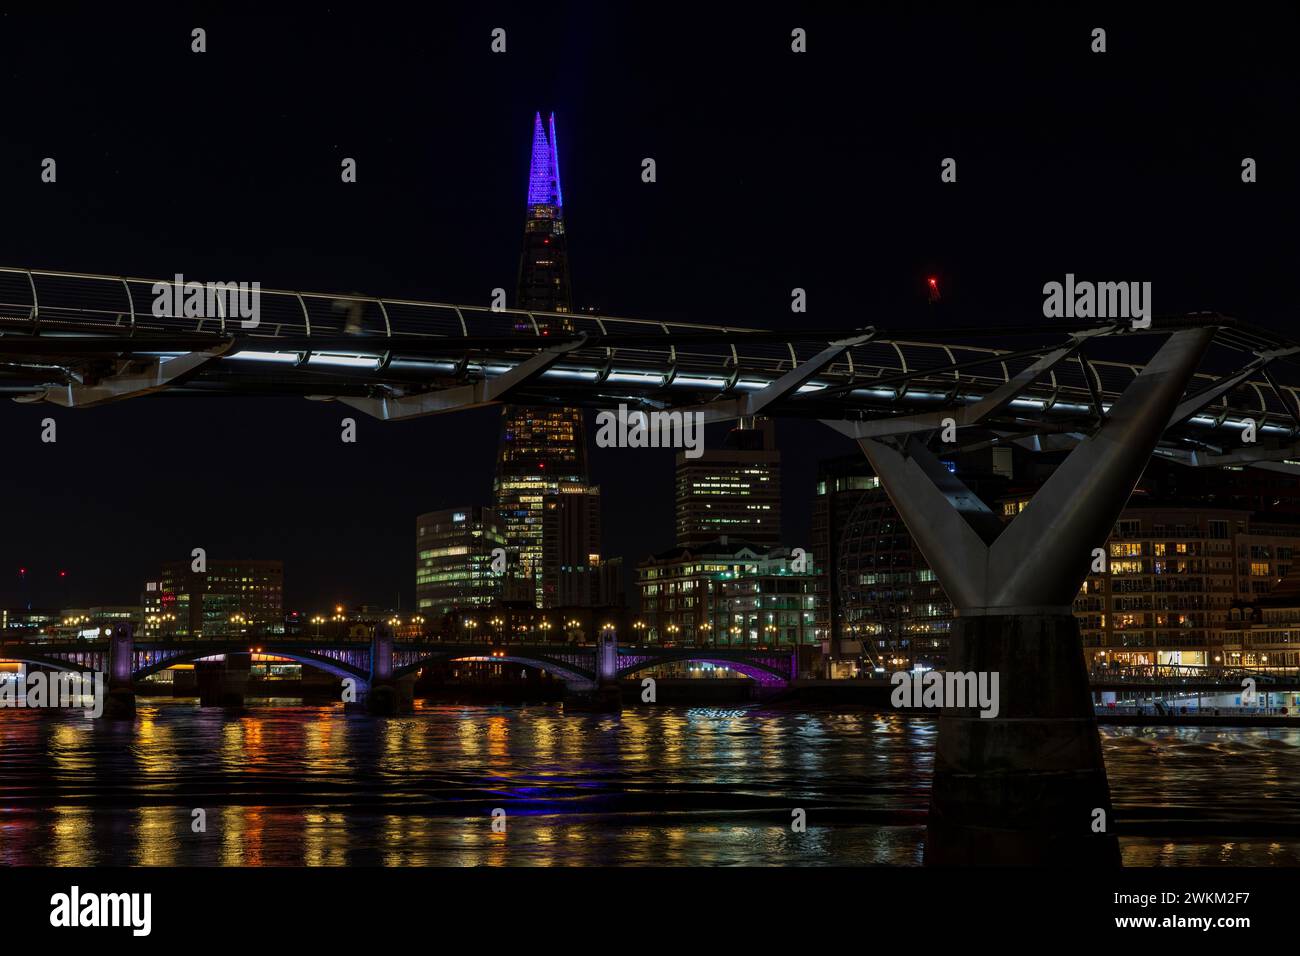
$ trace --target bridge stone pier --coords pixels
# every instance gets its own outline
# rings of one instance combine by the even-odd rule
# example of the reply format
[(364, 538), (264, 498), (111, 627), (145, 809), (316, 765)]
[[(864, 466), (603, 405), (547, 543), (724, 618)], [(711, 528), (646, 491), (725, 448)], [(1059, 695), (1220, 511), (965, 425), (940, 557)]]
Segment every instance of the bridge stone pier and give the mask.
[[(855, 436), (957, 612), (948, 661), (948, 671), (999, 673), (999, 709), (995, 717), (981, 717), (979, 708), (946, 706), (940, 711), (925, 859), (927, 864), (1012, 864), (1119, 865), (1109, 792), (1073, 601), (1093, 559), (1093, 549), (1104, 544), (1214, 334), (1209, 328), (1175, 331), (1104, 416), (1098, 429), (1079, 443), (1023, 510), (1007, 525), (946, 468), (916, 435), (890, 433), (888, 421), (863, 423)], [(1097, 830), (1098, 811), (1104, 813), (1104, 830)]]
[(393, 658), (394, 643), (391, 629), (387, 624), (381, 623), (376, 626), (371, 640), (369, 681), (363, 691), (365, 709), (371, 714), (391, 716), (413, 711), (414, 685), (414, 676), (396, 677), (394, 673)]
[(230, 709), (240, 709), (244, 707), (248, 688), (251, 666), (251, 655), (247, 652), (226, 652), (221, 660), (195, 662), (200, 707), (220, 707)]
[(619, 681), (619, 652), (616, 631), (608, 627), (601, 630), (595, 653), (596, 663), (596, 683), (594, 695), (594, 703), (598, 708), (613, 711), (622, 711), (621, 688)]
[(124, 622), (113, 627), (110, 639), (108, 656), (109, 668), (104, 714), (113, 718), (124, 718), (133, 716), (135, 712), (135, 697), (133, 683), (134, 638), (131, 624)]
[(566, 710), (619, 713), (622, 709), (622, 698), (620, 660), (616, 629), (606, 626), (601, 631), (593, 653), (592, 679), (568, 680), (565, 684), (569, 694), (565, 701)]

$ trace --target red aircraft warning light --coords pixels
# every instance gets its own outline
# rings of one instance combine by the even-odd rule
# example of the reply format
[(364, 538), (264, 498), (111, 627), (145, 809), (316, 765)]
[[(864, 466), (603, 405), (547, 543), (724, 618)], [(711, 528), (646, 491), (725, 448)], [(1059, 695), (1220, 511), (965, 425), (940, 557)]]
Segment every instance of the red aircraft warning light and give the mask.
[(938, 301), (940, 297), (937, 280), (935, 277), (930, 277), (927, 283), (928, 287), (929, 301), (932, 303)]

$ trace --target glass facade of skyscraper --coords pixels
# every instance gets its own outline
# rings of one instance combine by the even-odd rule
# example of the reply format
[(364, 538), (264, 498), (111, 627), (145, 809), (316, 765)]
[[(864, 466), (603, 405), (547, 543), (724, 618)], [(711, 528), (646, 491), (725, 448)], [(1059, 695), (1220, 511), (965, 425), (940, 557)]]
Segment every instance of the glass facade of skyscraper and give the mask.
[(781, 483), (780, 454), (775, 446), (772, 420), (756, 419), (742, 422), (729, 432), (723, 448), (706, 450), (699, 458), (688, 458), (683, 451), (678, 453), (676, 464), (676, 515), (677, 545), (681, 547), (699, 547), (725, 537), (749, 542), (764, 548), (775, 548), (781, 544)]
[(506, 537), (494, 510), (480, 507), (465, 507), (421, 514), (417, 519), (417, 544), (416, 597), (418, 613), (428, 616), (444, 616), (458, 610), (490, 604), (500, 596), (503, 574), (492, 569), (494, 549), (507, 547)]
[[(583, 412), (579, 409), (554, 407), (527, 408), (507, 405), (502, 411), (499, 448), (494, 489), (497, 512), (518, 562), (517, 574), (532, 581), (538, 607), (548, 602), (543, 579), (545, 502), (565, 485), (586, 485), (588, 479)], [(572, 327), (565, 315), (573, 311), (554, 116), (544, 125), (539, 113), (535, 117), (528, 192), (527, 212), (517, 288), (517, 307), (530, 315), (516, 317), (516, 332), (532, 335), (568, 330)]]
[(207, 560), (205, 571), (195, 571), (189, 559), (164, 563), (157, 588), (161, 595), (154, 612), (165, 617), (165, 625), (155, 629), (160, 635), (182, 638), (210, 638), (235, 637), (251, 633), (272, 635), (284, 633), (283, 593), (283, 564), (274, 560)]

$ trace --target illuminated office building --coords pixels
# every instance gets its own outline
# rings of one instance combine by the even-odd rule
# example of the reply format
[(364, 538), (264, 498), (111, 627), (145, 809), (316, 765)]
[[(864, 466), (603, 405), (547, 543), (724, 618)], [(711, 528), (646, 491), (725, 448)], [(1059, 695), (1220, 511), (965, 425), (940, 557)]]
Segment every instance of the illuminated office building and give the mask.
[(559, 493), (546, 498), (543, 516), (542, 608), (619, 606), (623, 603), (622, 559), (604, 560), (601, 555), (601, 516), (599, 486), (561, 485)]
[[(248, 634), (277, 635), (284, 633), (283, 593), (283, 564), (277, 560), (207, 560), (205, 572), (193, 572), (191, 558), (164, 563), (155, 590), (157, 601), (150, 601), (146, 584), (145, 625), (148, 633), (181, 638), (211, 638), (236, 637)], [(163, 624), (156, 621), (149, 621), (150, 614), (162, 616)]]
[[(1242, 618), (1241, 608), (1260, 604), (1290, 574), (1300, 550), (1300, 524), (1282, 517), (1226, 508), (1172, 507), (1153, 505), (1126, 508), (1106, 544), (1106, 572), (1089, 574), (1074, 604), (1089, 664), (1119, 665), (1176, 664), (1206, 667), (1233, 661), (1230, 631)], [(1238, 638), (1233, 653), (1242, 650)]]
[(143, 622), (143, 610), (141, 606), (131, 605), (119, 605), (64, 609), (58, 626), (45, 629), (54, 639), (101, 639), (120, 625), (129, 625), (133, 633), (139, 633)]
[[(1283, 666), (1300, 655), (1290, 648), (1291, 596), (1300, 586), (1286, 582), (1300, 567), (1300, 478), (1267, 471), (1195, 470), (1153, 459), (1103, 544), (1104, 561), (1086, 576), (1073, 604), (1088, 666), (1219, 665)], [(832, 676), (853, 676), (877, 667), (944, 666), (953, 614), (940, 585), (883, 490), (847, 462), (827, 462), (818, 494), (826, 499), (814, 513), (814, 554), (837, 538), (836, 575), (825, 579), (840, 627)], [(948, 460), (947, 465), (1006, 522), (1013, 520), (1052, 473), (1054, 463), (1021, 456), (991, 456), (990, 449)], [(821, 614), (818, 626), (831, 652), (825, 632), (836, 618)], [(836, 487), (850, 494), (841, 501), (833, 500)]]
[(465, 507), (421, 514), (417, 519), (417, 540), (416, 599), (418, 612), (427, 617), (445, 616), (457, 610), (490, 604), (500, 596), (503, 575), (492, 570), (493, 550), (507, 547), (505, 533), (493, 509), (478, 507)]
[[(953, 619), (953, 608), (894, 506), (866, 462), (860, 456), (821, 463), (812, 526), (813, 552), (825, 569), (819, 583), (827, 609), (819, 614), (818, 627), (828, 659), (829, 677), (863, 676), (879, 669), (896, 670), (915, 665), (942, 666), (946, 659)], [(945, 466), (979, 497), (992, 500), (1004, 494), (1017, 478), (1026, 486), (1042, 480), (1044, 466), (1012, 448), (994, 447), (945, 459)]]
[(780, 452), (775, 448), (773, 421), (759, 418), (741, 421), (729, 432), (722, 449), (704, 450), (700, 457), (688, 458), (682, 450), (676, 460), (676, 527), (678, 547), (697, 548), (724, 537), (747, 541), (763, 549), (777, 548), (781, 543), (781, 483)]
[(60, 624), (62, 613), (56, 609), (5, 608), (0, 610), (0, 631), (8, 633), (33, 633), (41, 631), (48, 626)]
[[(1213, 664), (1264, 672), (1281, 669), (1294, 673), (1300, 666), (1300, 574), (1294, 574), (1282, 580), (1270, 591), (1248, 599), (1239, 599), (1228, 612), (1228, 622), (1223, 630), (1221, 646), (1210, 648), (1209, 661)], [(1299, 707), (1300, 701), (1292, 691), (1290, 701), (1284, 706)]]
[[(816, 569), (817, 616), (816, 625), (818, 637), (825, 644), (827, 656), (833, 661), (844, 655), (861, 655), (861, 646), (857, 635), (846, 631), (841, 604), (840, 570), (841, 548), (846, 534), (853, 525), (851, 520), (860, 502), (871, 493), (883, 494), (866, 458), (859, 453), (819, 462), (811, 525), (810, 543)], [(848, 676), (854, 671), (851, 663), (843, 676)]]
[[(536, 605), (545, 606), (546, 598), (543, 578), (545, 502), (565, 485), (586, 485), (588, 478), (584, 416), (580, 409), (556, 407), (527, 408), (507, 405), (502, 411), (497, 467), (494, 485), (496, 509), (519, 565), (517, 573), (533, 581)], [(517, 308), (529, 312), (529, 317), (516, 316), (515, 329), (520, 334), (545, 334), (571, 330), (572, 301), (554, 114), (545, 126), (539, 113), (535, 118), (527, 200), (527, 211), (517, 287)]]
[(664, 645), (733, 646), (752, 648), (799, 648), (808, 653), (817, 650), (818, 641), (815, 624), (817, 606), (815, 566), (795, 572), (789, 548), (764, 549), (750, 542), (721, 539), (699, 547), (677, 547), (648, 558), (637, 566), (637, 584), (640, 595), (641, 615), (633, 624), (633, 642)]

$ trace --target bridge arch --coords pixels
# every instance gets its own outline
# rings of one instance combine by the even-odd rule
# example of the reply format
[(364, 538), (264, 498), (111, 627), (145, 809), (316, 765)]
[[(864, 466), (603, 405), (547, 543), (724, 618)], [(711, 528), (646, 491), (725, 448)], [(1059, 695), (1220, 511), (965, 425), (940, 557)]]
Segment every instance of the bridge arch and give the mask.
[(25, 652), (17, 655), (5, 653), (0, 655), (0, 660), (44, 667), (59, 671), (74, 672), (80, 672), (98, 670), (105, 670), (105, 668), (97, 663), (90, 662), (80, 663), (63, 659)]
[(770, 660), (755, 657), (751, 654), (732, 654), (721, 648), (702, 647), (672, 652), (661, 652), (654, 655), (620, 654), (620, 665), (616, 675), (620, 678), (629, 677), (639, 672), (663, 665), (682, 662), (709, 663), (734, 671), (765, 685), (788, 685), (794, 677), (788, 657), (775, 653)]
[(565, 681), (591, 682), (596, 677), (592, 671), (542, 655), (532, 654), (510, 654), (506, 656), (496, 656), (489, 653), (467, 653), (463, 651), (450, 651), (443, 653), (433, 653), (394, 669), (394, 677), (405, 676), (428, 664), (464, 661), (494, 663), (511, 663), (551, 673)]
[[(285, 650), (275, 649), (264, 653), (268, 655), (293, 661), (300, 664), (317, 668), (341, 679), (350, 678), (358, 681), (358, 686), (367, 686), (369, 682), (369, 673), (358, 668), (322, 655), (299, 650)], [(152, 662), (146, 666), (133, 670), (132, 679), (139, 680), (178, 664), (193, 663), (207, 658), (220, 657), (231, 652), (207, 648), (183, 653)]]

